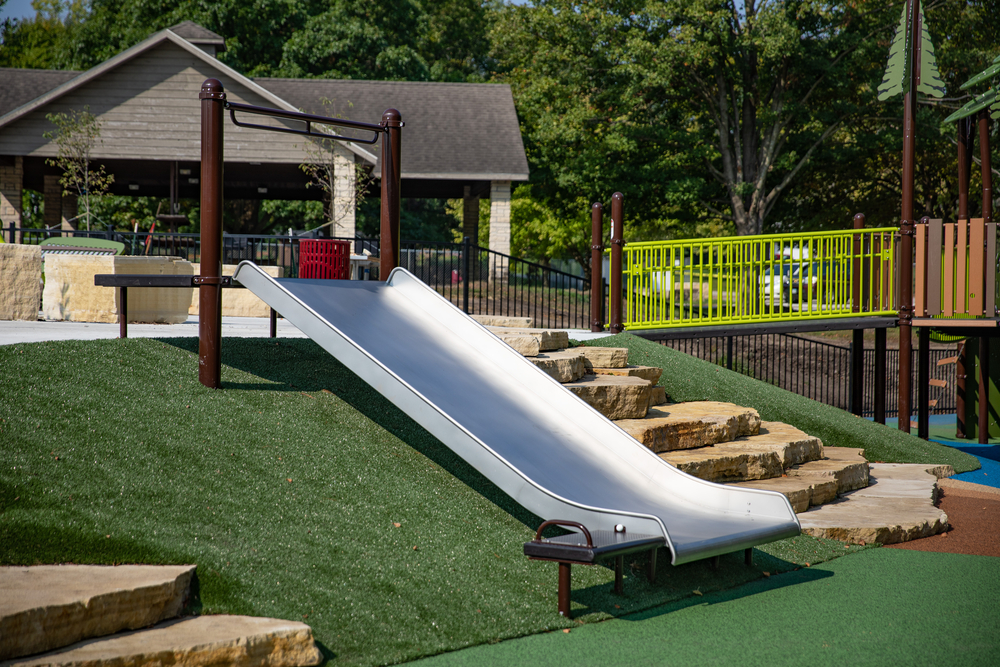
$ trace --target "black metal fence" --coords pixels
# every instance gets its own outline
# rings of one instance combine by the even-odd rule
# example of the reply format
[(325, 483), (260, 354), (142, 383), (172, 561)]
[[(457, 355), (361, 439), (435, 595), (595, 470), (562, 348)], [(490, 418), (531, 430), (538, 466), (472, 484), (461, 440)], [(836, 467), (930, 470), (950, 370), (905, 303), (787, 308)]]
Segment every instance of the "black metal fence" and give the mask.
[[(533, 318), (533, 326), (548, 328), (589, 328), (590, 285), (584, 278), (467, 243), (437, 243), (406, 241), (401, 243), (399, 263), (454, 304), (471, 314)], [(2, 230), (8, 242), (38, 244), (47, 239), (67, 234), (123, 242), (126, 255), (173, 256), (200, 263), (200, 234), (105, 231), (71, 231), (11, 227)], [(223, 235), (223, 264), (236, 264), (247, 259), (261, 266), (281, 266), (285, 277), (298, 277), (299, 242), (303, 237), (292, 235)], [(355, 255), (367, 254), (377, 258), (379, 251), (379, 239), (343, 238), (353, 244), (352, 251)], [(376, 262), (371, 268), (370, 278), (379, 276)]]
[[(852, 384), (851, 369), (852, 345), (839, 345), (788, 334), (763, 334), (742, 336), (725, 336), (666, 340), (661, 343), (677, 350), (829, 405), (849, 410)], [(930, 349), (930, 376), (939, 386), (931, 385), (929, 396), (932, 414), (955, 413), (955, 363), (938, 363), (958, 354), (954, 349)], [(886, 363), (886, 392), (881, 398), (885, 403), (885, 415), (895, 417), (899, 413), (896, 398), (898, 383), (899, 349), (888, 349)], [(865, 348), (864, 352), (863, 397), (862, 416), (874, 416), (875, 401), (874, 390), (875, 350)], [(913, 350), (912, 367), (914, 371), (912, 405), (916, 405), (916, 375), (918, 350)]]

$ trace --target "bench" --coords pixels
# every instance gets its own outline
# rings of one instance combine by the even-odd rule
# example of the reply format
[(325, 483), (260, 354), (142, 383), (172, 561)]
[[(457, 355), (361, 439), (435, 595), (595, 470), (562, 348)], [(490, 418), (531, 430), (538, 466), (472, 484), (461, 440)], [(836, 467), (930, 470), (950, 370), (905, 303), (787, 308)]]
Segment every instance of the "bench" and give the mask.
[[(624, 526), (617, 526), (615, 531), (590, 531), (581, 523), (564, 520), (547, 520), (540, 525), (533, 540), (524, 544), (524, 553), (532, 560), (553, 561), (558, 563), (558, 610), (560, 615), (570, 618), (571, 564), (592, 565), (614, 558), (615, 579), (614, 590), (615, 594), (623, 594), (622, 583), (624, 556), (645, 551), (650, 551), (647, 575), (650, 582), (655, 581), (657, 548), (666, 545), (663, 535), (627, 534)], [(576, 528), (581, 532), (544, 539), (541, 534), (548, 526), (562, 526)]]

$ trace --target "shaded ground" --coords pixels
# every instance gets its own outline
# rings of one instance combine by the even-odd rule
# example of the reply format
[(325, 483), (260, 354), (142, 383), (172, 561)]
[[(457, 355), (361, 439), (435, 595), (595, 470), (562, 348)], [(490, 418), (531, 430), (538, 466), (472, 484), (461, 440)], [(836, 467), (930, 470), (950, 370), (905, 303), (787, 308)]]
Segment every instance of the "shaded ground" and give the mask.
[(997, 601), (1000, 597), (1000, 558), (881, 549), (874, 550), (758, 581), (731, 590), (684, 600), (620, 619), (573, 629), (570, 633), (554, 632), (438, 656), (421, 662), (427, 665), (563, 665), (608, 667), (618, 665), (831, 665), (1000, 665), (1000, 625), (997, 621)]

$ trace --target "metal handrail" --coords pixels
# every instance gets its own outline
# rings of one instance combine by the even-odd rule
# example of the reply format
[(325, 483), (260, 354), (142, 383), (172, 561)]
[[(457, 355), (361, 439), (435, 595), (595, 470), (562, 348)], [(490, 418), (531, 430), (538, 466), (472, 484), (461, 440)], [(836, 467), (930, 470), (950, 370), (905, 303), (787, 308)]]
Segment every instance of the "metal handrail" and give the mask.
[[(374, 144), (378, 141), (380, 133), (387, 132), (386, 126), (381, 124), (374, 124), (333, 118), (300, 112), (294, 112), (226, 101), (225, 108), (230, 111), (231, 122), (240, 127), (295, 134), (333, 140), (346, 141), (364, 144)], [(241, 122), (236, 117), (236, 111), (257, 115), (287, 119), (305, 123), (306, 130), (301, 130)], [(336, 126), (368, 131), (372, 131), (374, 135), (372, 140), (348, 137), (322, 132), (312, 132), (312, 123)]]

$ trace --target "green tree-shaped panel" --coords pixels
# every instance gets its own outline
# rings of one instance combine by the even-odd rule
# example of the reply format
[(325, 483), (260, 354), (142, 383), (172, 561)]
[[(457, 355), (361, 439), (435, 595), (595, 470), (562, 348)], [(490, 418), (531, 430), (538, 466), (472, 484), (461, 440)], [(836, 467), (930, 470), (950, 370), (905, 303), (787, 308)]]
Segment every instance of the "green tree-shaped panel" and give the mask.
[(883, 101), (899, 94), (904, 94), (909, 91), (910, 79), (910, 39), (909, 20), (906, 3), (904, 4), (894, 39), (890, 48), (890, 52), (886, 70), (882, 81), (877, 90), (878, 94), (877, 99)]
[(921, 17), (920, 76), (917, 88), (918, 92), (937, 98), (942, 98), (946, 91), (937, 66), (934, 50), (928, 27), (928, 23), (921, 1), (920, 6)]

